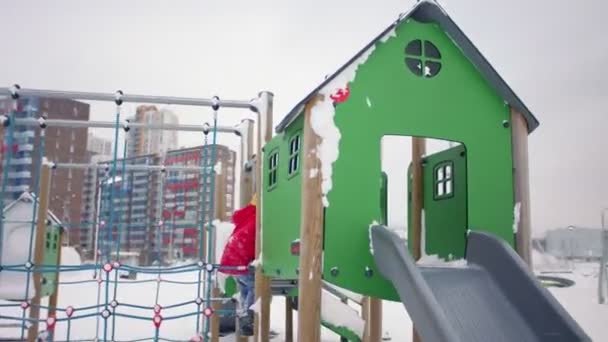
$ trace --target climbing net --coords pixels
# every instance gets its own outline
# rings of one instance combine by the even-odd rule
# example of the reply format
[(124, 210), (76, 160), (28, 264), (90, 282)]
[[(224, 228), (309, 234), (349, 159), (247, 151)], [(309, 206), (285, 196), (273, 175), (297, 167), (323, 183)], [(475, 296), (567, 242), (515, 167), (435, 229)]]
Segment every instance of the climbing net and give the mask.
[[(32, 191), (34, 196), (31, 220), (17, 222), (4, 215), (0, 223), (0, 275), (23, 274), (23, 286), (18, 299), (0, 301), (0, 320), (16, 322), (11, 326), (17, 329), (21, 341), (29, 336), (27, 331), (34, 327), (38, 341), (56, 341), (60, 330), (66, 341), (182, 341), (162, 337), (163, 322), (177, 322), (190, 317), (192, 325), (179, 324), (181, 335), (188, 334), (191, 341), (208, 341), (211, 337), (212, 318), (237, 315), (239, 309), (221, 309), (221, 304), (231, 299), (211, 292), (218, 284), (217, 271), (229, 269), (216, 263), (214, 234), (218, 220), (214, 217), (215, 197), (206, 195), (215, 193), (215, 177), (218, 172), (217, 159), (218, 112), (222, 103), (217, 96), (209, 101), (214, 114), (212, 124), (205, 123), (202, 130), (203, 140), (198, 176), (206, 181), (202, 182), (201, 218), (198, 222), (198, 255), (187, 264), (163, 266), (163, 233), (174, 228), (162, 215), (165, 206), (163, 193), (169, 168), (165, 166), (165, 154), (160, 155), (159, 182), (158, 218), (149, 228), (156, 241), (148, 246), (154, 246), (157, 265), (145, 267), (120, 263), (123, 231), (129, 223), (116, 211), (115, 204), (124, 199), (126, 191), (112, 183), (105, 198), (98, 197), (97, 212), (93, 221), (84, 223), (95, 227), (95, 255), (93, 263), (74, 265), (36, 263), (36, 219), (41, 191), (40, 176), (35, 179)], [(120, 90), (113, 95), (116, 107), (114, 125), (114, 142), (111, 161), (103, 166), (103, 181), (110, 183), (127, 174), (127, 155), (129, 122), (121, 119), (121, 111), (125, 95)], [(18, 125), (21, 90), (17, 85), (9, 89), (13, 107), (1, 118), (4, 128), (4, 144), (10, 148), (3, 149), (2, 196), (0, 212), (5, 213), (7, 203), (4, 196), (9, 186), (9, 166), (17, 153), (15, 137), (19, 135)], [(27, 244), (19, 247), (27, 251), (22, 263), (5, 263), (6, 256), (10, 259), (10, 247), (5, 240), (7, 228), (11, 223), (28, 224)], [(35, 274), (40, 279), (46, 274), (56, 274), (58, 285), (52, 293), (61, 300), (46, 304), (36, 298)], [(40, 130), (34, 174), (40, 175), (45, 165), (54, 170), (59, 166), (44, 157), (47, 117), (41, 116), (36, 120)], [(124, 334), (119, 333), (119, 329), (129, 332), (137, 325), (126, 319), (149, 323), (151, 331), (146, 338), (120, 339)], [(161, 300), (161, 289), (164, 285), (173, 294), (168, 297), (183, 297), (184, 300)], [(120, 129), (125, 131), (123, 156), (119, 158), (118, 140)], [(141, 274), (144, 279), (126, 280), (119, 275), (127, 272)], [(88, 336), (73, 333), (75, 323), (86, 322), (84, 330)], [(47, 220), (46, 229), (80, 225), (75, 223), (59, 224)], [(87, 278), (69, 278), (69, 274), (88, 274)], [(94, 302), (90, 305), (76, 305), (75, 302)], [(46, 311), (46, 318), (32, 312)], [(4, 337), (2, 331), (5, 326), (0, 326), (0, 337)], [(122, 285), (132, 289), (124, 292)], [(246, 265), (232, 268), (247, 269)], [(78, 298), (80, 290), (85, 298)], [(136, 302), (134, 296), (143, 300)]]

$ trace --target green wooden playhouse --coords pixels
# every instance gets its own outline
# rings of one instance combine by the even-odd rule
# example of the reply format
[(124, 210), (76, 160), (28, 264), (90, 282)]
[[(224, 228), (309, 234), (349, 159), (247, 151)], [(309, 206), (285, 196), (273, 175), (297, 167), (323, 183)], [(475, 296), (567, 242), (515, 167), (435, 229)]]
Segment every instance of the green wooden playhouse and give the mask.
[[(34, 205), (38, 200), (34, 193), (24, 192), (17, 199), (6, 206), (3, 213), (4, 225), (3, 238), (6, 248), (2, 251), (5, 262), (12, 264), (25, 264), (28, 260), (28, 246), (33, 227), (35, 232), (37, 214), (34, 210)], [(62, 225), (58, 218), (51, 212), (47, 210), (47, 223), (43, 245), (43, 265), (49, 267), (58, 266), (58, 255), (61, 242), (61, 235)], [(26, 272), (3, 272), (7, 274), (0, 276), (0, 283), (6, 282), (7, 287), (0, 285), (0, 298), (10, 300), (25, 300)], [(57, 272), (43, 272), (42, 277), (41, 297), (49, 296), (55, 291), (57, 279)], [(34, 296), (34, 291), (29, 291), (27, 300)], [(30, 279), (30, 287), (34, 281)], [(2, 276), (11, 278), (2, 279)], [(19, 289), (17, 294), (14, 289)], [(30, 273), (30, 278), (34, 277)], [(34, 221), (32, 225), (32, 216)]]
[(390, 135), (433, 138), (456, 142), (456, 147), (424, 158), (425, 253), (459, 259), (464, 255), (466, 230), (483, 230), (493, 233), (513, 246), (515, 242), (514, 226), (515, 186), (513, 152), (513, 118), (520, 115), (528, 133), (532, 132), (540, 123), (439, 5), (433, 1), (420, 1), (413, 9), (393, 23), (295, 106), (276, 128), (276, 135), (264, 148), (262, 207), (262, 230), (263, 272), (274, 279), (298, 279), (298, 257), (290, 247), (300, 237), (302, 176), (302, 140), (303, 114), (318, 94), (334, 104), (333, 121), (339, 132), (339, 154), (332, 166), (332, 187), (327, 196), (324, 223), (324, 280), (365, 295), (394, 300), (398, 298), (392, 287), (376, 270), (369, 248), (369, 226), (374, 222), (382, 223), (386, 218), (386, 178), (382, 175), (380, 154), (382, 137)]

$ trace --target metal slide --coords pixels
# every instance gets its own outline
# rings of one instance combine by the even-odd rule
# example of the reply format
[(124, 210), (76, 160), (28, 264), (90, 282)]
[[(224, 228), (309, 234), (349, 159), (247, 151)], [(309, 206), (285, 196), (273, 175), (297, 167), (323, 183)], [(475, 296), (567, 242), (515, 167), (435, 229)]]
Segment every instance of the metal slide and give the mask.
[(547, 290), (543, 288), (512, 248), (501, 240), (483, 232), (471, 232), (468, 236), (466, 256), (467, 265), (460, 267), (422, 267), (417, 265), (399, 237), (384, 226), (371, 227), (375, 262), (379, 270), (395, 287), (422, 340), (426, 342), (452, 342), (550, 341), (555, 342), (592, 341)]

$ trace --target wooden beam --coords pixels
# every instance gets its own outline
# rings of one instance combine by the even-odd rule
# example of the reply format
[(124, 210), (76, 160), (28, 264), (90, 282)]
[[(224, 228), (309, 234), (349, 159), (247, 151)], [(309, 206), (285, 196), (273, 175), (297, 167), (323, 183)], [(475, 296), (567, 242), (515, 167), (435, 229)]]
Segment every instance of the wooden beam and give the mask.
[[(60, 274), (60, 270), (63, 240), (63, 228), (59, 228), (58, 244), (57, 249), (58, 247), (57, 254), (57, 270), (55, 283), (54, 290), (49, 299), (49, 309), (47, 314), (47, 318), (50, 317), (56, 317), (56, 311), (58, 300), (59, 288)], [(54, 341), (54, 328), (50, 333), (49, 337), (49, 341)]]
[(293, 298), (286, 295), (285, 300), (285, 311), (286, 309), (285, 316), (285, 342), (293, 342), (293, 307), (292, 302)]
[[(341, 299), (341, 302), (346, 305), (348, 305), (348, 298), (345, 297)], [(340, 337), (340, 342), (349, 342), (347, 338), (343, 336)]]
[[(41, 168), (38, 198), (38, 207), (36, 219), (36, 224), (34, 258), (33, 262), (34, 266), (33, 271), (40, 270), (43, 263), (45, 246), (44, 245), (47, 227), (47, 214), (49, 203), (51, 184), (51, 169), (49, 165), (43, 164)], [(36, 271), (33, 275), (33, 282), (35, 290), (34, 296), (30, 302), (29, 315), (31, 324), (28, 330), (28, 342), (35, 342), (38, 334), (39, 324), (41, 294), (42, 282), (42, 273)]]
[(531, 253), (530, 249), (531, 229), (530, 196), (528, 153), (528, 128), (527, 123), (522, 114), (511, 108), (512, 142), (513, 175), (514, 185), (514, 195), (515, 205), (519, 204), (519, 219), (516, 236), (516, 249), (519, 255), (530, 268), (532, 267)]
[(412, 208), (413, 248), (413, 256), (416, 261), (422, 256), (421, 236), (422, 232), (422, 212), (424, 204), (423, 174), (422, 159), (425, 153), (426, 147), (426, 142), (424, 138), (413, 137), (412, 140)]
[(304, 111), (303, 147), (302, 192), (301, 213), (299, 273), (298, 336), (298, 342), (320, 342), (322, 267), (323, 207), (322, 201), (321, 172), (311, 172), (311, 170), (321, 170), (321, 163), (316, 152), (320, 142), (320, 138), (314, 131), (311, 125), (312, 107), (319, 101), (323, 101), (321, 97), (316, 97), (307, 104)]
[(369, 297), (369, 315), (368, 319), (369, 329), (369, 336), (370, 342), (380, 342), (382, 338), (382, 300), (378, 298)]
[[(421, 246), (422, 228), (422, 213), (424, 205), (423, 170), (422, 162), (424, 154), (426, 153), (426, 138), (412, 137), (412, 210), (413, 248), (413, 256), (416, 261), (422, 256), (424, 246)], [(413, 328), (413, 342), (420, 342), (420, 339), (414, 327)]]
[[(263, 229), (261, 222), (261, 215), (263, 207), (263, 161), (262, 148), (272, 137), (273, 94), (269, 92), (261, 92), (259, 97), (262, 104), (258, 113), (258, 127), (256, 175), (256, 190), (258, 198), (256, 209), (256, 258), (260, 258), (262, 249)], [(270, 340), (270, 305), (271, 295), (270, 282), (269, 278), (264, 275), (261, 268), (257, 266), (255, 276), (255, 299), (260, 301), (259, 312), (254, 315), (254, 341), (259, 342), (265, 342)]]
[[(216, 219), (222, 222), (226, 221), (226, 173), (224, 169), (224, 165), (222, 165), (220, 173), (215, 176), (215, 214)], [(219, 342), (220, 320), (219, 315), (215, 314), (211, 317), (211, 323), (210, 329), (211, 335), (211, 342)], [(217, 285), (217, 281), (212, 281), (212, 297), (217, 298), (221, 297), (221, 292)], [(213, 235), (212, 249), (208, 252), (215, 254), (217, 241), (217, 229)], [(218, 301), (212, 301), (212, 307), (215, 313), (216, 312), (221, 309), (221, 303)], [(218, 255), (214, 255), (213, 259), (216, 263)]]
[(362, 340), (362, 342), (370, 342), (370, 328), (369, 324), (370, 312), (370, 297), (365, 296), (367, 297), (363, 297), (361, 310), (361, 316), (363, 320), (365, 323), (364, 328), (364, 332)]

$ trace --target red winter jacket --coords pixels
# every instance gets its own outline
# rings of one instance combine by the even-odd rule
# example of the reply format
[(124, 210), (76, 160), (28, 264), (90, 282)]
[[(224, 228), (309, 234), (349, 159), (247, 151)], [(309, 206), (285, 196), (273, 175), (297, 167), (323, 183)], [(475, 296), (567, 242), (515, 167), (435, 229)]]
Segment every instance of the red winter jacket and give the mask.
[[(233, 221), (235, 227), (226, 245), (220, 262), (221, 266), (248, 266), (255, 258), (256, 219), (256, 206), (252, 204), (234, 212), (233, 217)], [(222, 269), (221, 273), (236, 275), (248, 273), (247, 269), (242, 270), (230, 269)]]

